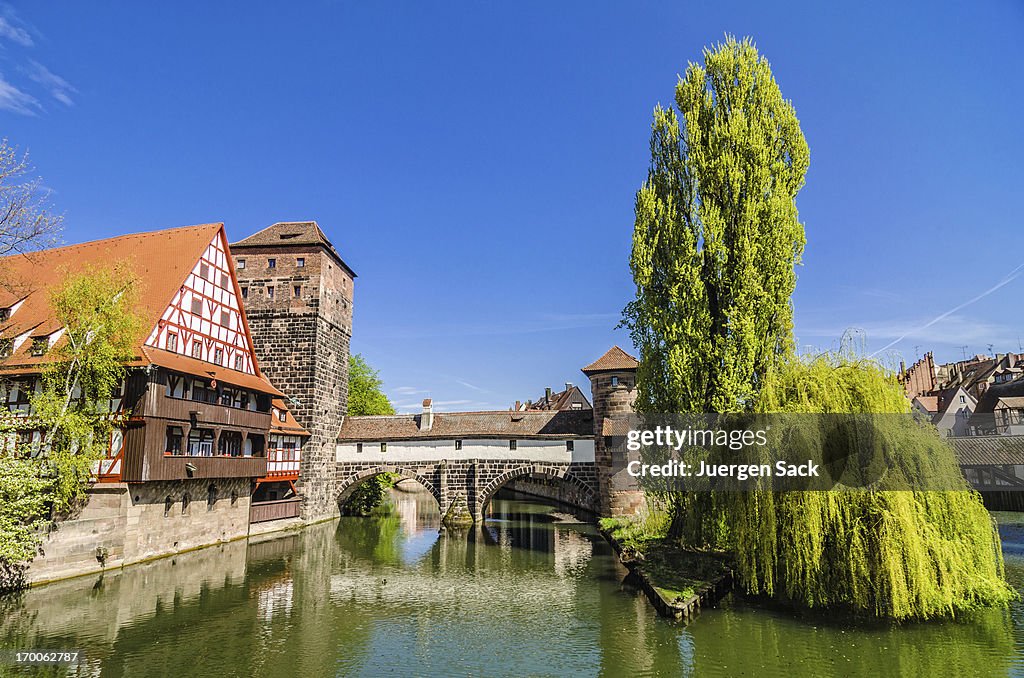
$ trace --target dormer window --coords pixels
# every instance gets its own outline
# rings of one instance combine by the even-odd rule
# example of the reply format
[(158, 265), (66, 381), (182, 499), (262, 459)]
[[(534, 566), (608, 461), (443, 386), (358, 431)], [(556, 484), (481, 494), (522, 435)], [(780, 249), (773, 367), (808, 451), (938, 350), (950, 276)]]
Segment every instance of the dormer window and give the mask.
[(287, 411), (285, 410), (279, 410), (278, 414), (278, 418), (280, 422), (286, 422), (287, 420)]
[(10, 356), (13, 352), (13, 339), (9, 338), (4, 339), (0, 339), (0, 358), (5, 358)]
[(49, 341), (47, 337), (37, 337), (32, 339), (32, 343), (30, 349), (30, 354), (34, 357), (39, 357), (44, 355), (49, 345)]
[(0, 321), (5, 321), (9, 319), (11, 315), (11, 309), (8, 307), (0, 307)]

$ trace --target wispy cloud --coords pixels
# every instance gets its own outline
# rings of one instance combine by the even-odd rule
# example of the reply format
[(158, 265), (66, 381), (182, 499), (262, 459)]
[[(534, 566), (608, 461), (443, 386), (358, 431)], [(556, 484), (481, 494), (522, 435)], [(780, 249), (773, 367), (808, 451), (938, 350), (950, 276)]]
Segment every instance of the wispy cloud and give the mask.
[(1024, 271), (1024, 262), (1011, 271), (995, 284), (982, 292), (940, 314), (918, 327), (907, 330), (888, 344), (877, 350), (875, 354), (885, 351), (913, 334), (918, 334), (944, 320), (968, 306), (986, 297), (1000, 289), (1019, 277)]
[(490, 392), (482, 388), (460, 379), (456, 378), (453, 380), (460, 385), (464, 387), (479, 392), (484, 393), (488, 393)]
[(403, 396), (429, 393), (428, 390), (410, 386), (402, 386), (391, 389), (391, 392), (397, 396)]
[(5, 110), (25, 115), (35, 115), (42, 108), (36, 98), (28, 94), (6, 80), (2, 74), (0, 74), (0, 110)]
[(78, 91), (64, 78), (52, 72), (47, 68), (34, 60), (30, 60), (27, 70), (28, 76), (34, 81), (45, 87), (54, 99), (68, 106), (73, 106), (73, 102), (70, 95)]
[(29, 33), (24, 29), (14, 25), (11, 20), (0, 15), (0, 38), (4, 38), (24, 47), (31, 47), (34, 43)]

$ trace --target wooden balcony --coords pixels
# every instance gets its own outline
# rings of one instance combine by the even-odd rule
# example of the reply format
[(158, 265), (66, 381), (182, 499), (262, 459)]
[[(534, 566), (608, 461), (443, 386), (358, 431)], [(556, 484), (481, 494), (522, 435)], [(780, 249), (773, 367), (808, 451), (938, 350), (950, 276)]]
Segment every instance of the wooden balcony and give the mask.
[(298, 517), (300, 507), (301, 499), (297, 497), (288, 499), (255, 503), (251, 504), (250, 509), (250, 523), (258, 523)]

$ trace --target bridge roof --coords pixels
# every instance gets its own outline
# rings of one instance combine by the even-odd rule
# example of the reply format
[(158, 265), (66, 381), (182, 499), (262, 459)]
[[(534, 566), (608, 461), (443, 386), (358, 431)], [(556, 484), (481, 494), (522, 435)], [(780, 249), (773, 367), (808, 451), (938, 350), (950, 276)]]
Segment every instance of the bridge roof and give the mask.
[(434, 413), (430, 430), (419, 430), (421, 415), (361, 416), (345, 416), (338, 438), (339, 442), (360, 442), (373, 441), (492, 438), (543, 439), (566, 439), (594, 436), (593, 410), (564, 410), (560, 411), (503, 411)]
[(954, 448), (959, 465), (1024, 465), (1024, 436), (1006, 435), (995, 435), (993, 436), (977, 436), (955, 437), (949, 438)]

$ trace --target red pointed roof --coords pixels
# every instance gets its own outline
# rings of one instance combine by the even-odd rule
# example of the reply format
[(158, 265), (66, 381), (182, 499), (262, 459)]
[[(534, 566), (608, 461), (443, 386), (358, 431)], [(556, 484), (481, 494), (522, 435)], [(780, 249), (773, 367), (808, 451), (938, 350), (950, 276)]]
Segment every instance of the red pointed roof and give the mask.
[(614, 346), (598, 359), (586, 367), (582, 368), (582, 372), (588, 376), (592, 373), (607, 371), (627, 371), (636, 370), (639, 364), (636, 358), (628, 354), (618, 346)]
[[(167, 361), (162, 359), (167, 352), (142, 346), (151, 330), (156, 324), (206, 249), (223, 228), (223, 223), (203, 224), (127, 235), (0, 258), (0, 309), (21, 303), (6, 321), (0, 321), (0, 338), (12, 338), (31, 332), (30, 336), (46, 336), (59, 328), (50, 303), (50, 293), (61, 285), (68, 275), (93, 267), (101, 267), (122, 264), (130, 268), (137, 278), (138, 298), (136, 310), (145, 331), (137, 338), (134, 350), (137, 359), (134, 364), (162, 364), (168, 361), (192, 361), (204, 367), (195, 374), (215, 369), (214, 365), (168, 353)], [(39, 365), (49, 359), (49, 354), (37, 357), (30, 354), (31, 341), (25, 341), (13, 355), (0, 361), (0, 369), (9, 373), (31, 373), (39, 370)], [(280, 393), (260, 376), (232, 374), (225, 370), (223, 381), (275, 394)]]

